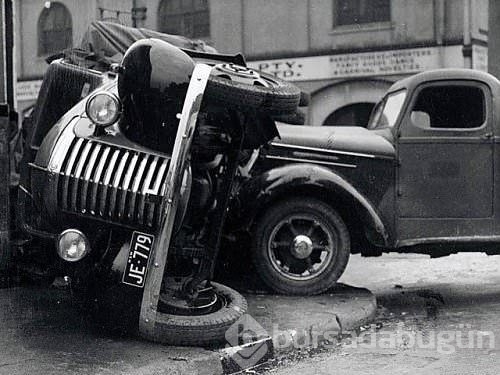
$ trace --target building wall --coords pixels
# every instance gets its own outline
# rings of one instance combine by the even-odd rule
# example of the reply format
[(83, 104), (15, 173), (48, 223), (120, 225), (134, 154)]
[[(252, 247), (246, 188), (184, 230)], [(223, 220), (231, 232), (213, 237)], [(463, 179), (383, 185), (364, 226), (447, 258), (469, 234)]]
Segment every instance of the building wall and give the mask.
[[(463, 24), (464, 0), (392, 0), (391, 13), (391, 22), (375, 25), (335, 26), (333, 18), (336, 2), (332, 0), (211, 0), (212, 38), (215, 47), (221, 51), (230, 52), (241, 50), (249, 59), (258, 59), (273, 56), (288, 56), (340, 51), (370, 49), (406, 45), (420, 45), (435, 42), (438, 38), (442, 21), (442, 38), (444, 43), (456, 42), (463, 38)], [(470, 0), (471, 6), (473, 27), (472, 31), (474, 35), (483, 35), (487, 28), (487, 0)], [(445, 14), (439, 14), (441, 8), (440, 3)], [(482, 28), (483, 34), (478, 33)]]
[[(487, 65), (488, 0), (391, 0), (391, 21), (374, 24), (361, 24), (353, 26), (338, 26), (334, 24), (335, 0), (209, 0), (211, 34), (208, 42), (224, 53), (243, 52), (252, 66), (260, 67), (268, 65), (267, 71), (293, 81), (304, 90), (312, 94), (312, 104), (309, 109), (309, 120), (319, 126), (329, 114), (345, 105), (368, 100), (375, 102), (391, 82), (422, 69), (431, 68), (473, 66), (481, 69)], [(46, 69), (45, 56), (37, 56), (37, 22), (44, 5), (43, 0), (17, 0), (16, 4), (17, 24), (17, 72), (20, 80), (40, 79)], [(57, 0), (67, 7), (72, 15), (73, 27), (73, 44), (77, 45), (90, 22), (97, 19), (112, 19), (126, 25), (132, 25), (131, 10), (134, 0)], [(334, 61), (340, 57), (350, 64), (361, 56), (367, 59), (382, 59), (384, 66), (375, 68), (373, 74), (359, 74), (356, 70), (338, 69), (341, 63), (324, 63), (325, 55)], [(147, 6), (147, 18), (140, 26), (158, 30), (158, 10), (161, 0), (135, 0), (137, 6)], [(464, 21), (470, 17), (470, 43), (474, 44), (472, 62), (464, 57), (461, 52), (468, 27)], [(297, 69), (303, 57), (310, 58), (306, 64), (314, 74), (308, 79), (300, 78)], [(430, 46), (430, 57), (421, 57), (419, 47)], [(400, 55), (405, 51), (412, 55), (406, 63), (399, 63)], [(295, 64), (293, 69), (288, 69), (286, 64)]]

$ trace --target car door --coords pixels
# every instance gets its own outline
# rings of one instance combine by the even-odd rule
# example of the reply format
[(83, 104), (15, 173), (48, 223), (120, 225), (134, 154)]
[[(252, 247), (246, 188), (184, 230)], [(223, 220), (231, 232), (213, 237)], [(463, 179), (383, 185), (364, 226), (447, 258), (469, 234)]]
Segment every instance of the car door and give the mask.
[(424, 84), (416, 89), (408, 106), (399, 128), (397, 140), (397, 149), (399, 162), (397, 195), (399, 246), (438, 239), (447, 240), (490, 234), (493, 220), (493, 183), (494, 179), (493, 152), (493, 134), (491, 114), (491, 94), (489, 88), (480, 82), (465, 81), (441, 81)]

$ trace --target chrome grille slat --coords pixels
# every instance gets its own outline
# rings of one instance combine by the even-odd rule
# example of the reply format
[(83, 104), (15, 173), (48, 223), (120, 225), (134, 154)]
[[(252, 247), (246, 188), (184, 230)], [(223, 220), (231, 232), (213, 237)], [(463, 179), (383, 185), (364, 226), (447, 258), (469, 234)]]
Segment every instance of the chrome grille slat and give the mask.
[[(166, 173), (168, 165), (168, 160), (164, 159), (157, 173), (155, 182), (153, 188), (146, 192), (153, 195), (159, 195), (160, 191), (161, 185), (164, 179), (164, 176)], [(156, 207), (160, 204), (150, 204), (149, 207), (147, 219), (147, 226), (154, 226), (155, 211)]]
[(155, 156), (153, 160), (149, 166), (149, 170), (142, 186), (142, 190), (140, 196), (138, 206), (137, 220), (142, 224), (144, 223), (144, 218), (145, 214), (144, 211), (146, 203), (146, 196), (148, 193), (149, 189), (159, 158), (158, 156)]
[(82, 171), (84, 170), (90, 150), (92, 146), (92, 142), (87, 142), (83, 148), (83, 150), (76, 164), (75, 170), (72, 177), (74, 178), (73, 182), (73, 186), (71, 188), (71, 201), (70, 206), (71, 210), (76, 211), (80, 208), (76, 206), (78, 195), (79, 189), (82, 185), (80, 180), (82, 175)]
[(82, 212), (86, 212), (88, 208), (87, 203), (88, 189), (92, 182), (92, 174), (95, 169), (95, 165), (102, 146), (100, 144), (96, 144), (89, 159), (89, 163), (87, 165), (84, 175), (84, 179), (82, 188), (81, 199), (81, 206)]
[(139, 154), (135, 153), (132, 158), (122, 185), (122, 193), (118, 209), (118, 218), (125, 216), (126, 206), (126, 200), (129, 193), (129, 189), (136, 166), (139, 159)]
[(90, 201), (90, 214), (96, 214), (96, 209), (98, 198), (98, 190), (100, 186), (101, 177), (109, 155), (110, 151), (110, 147), (102, 146), (105, 147), (102, 154), (98, 165), (95, 174), (92, 179), (94, 183), (91, 190)]
[(127, 150), (122, 156), (112, 184), (111, 191), (111, 195), (109, 201), (110, 201), (109, 205), (108, 214), (109, 217), (112, 217), (115, 210), (116, 201), (119, 185), (124, 175), (124, 170), (130, 153)]
[(82, 172), (84, 170), (85, 164), (87, 160), (88, 155), (92, 146), (92, 142), (85, 143), (85, 145), (77, 163), (73, 177), (75, 179), (71, 190), (71, 200), (70, 209), (76, 211), (80, 209), (77, 206), (77, 200), (79, 189), (82, 186), (80, 181)]
[(69, 155), (70, 155), (63, 172), (62, 173), (64, 176), (63, 180), (63, 184), (61, 194), (61, 198), (62, 209), (68, 209), (69, 188), (73, 167), (77, 158), (77, 156), (83, 144), (83, 139), (78, 139), (74, 145), (72, 151)]
[(113, 173), (115, 170), (115, 165), (121, 150), (116, 149), (111, 157), (109, 164), (106, 165), (107, 170), (106, 171), (102, 185), (102, 190), (100, 196), (99, 212), (100, 216), (105, 216), (105, 211), (108, 192), (110, 185), (111, 180)]
[(139, 169), (137, 174), (135, 177), (131, 193), (131, 198), (127, 216), (130, 220), (134, 221), (135, 204), (142, 179), (145, 170), (147, 165), (148, 157), (147, 155), (141, 155), (143, 158), (139, 166)]

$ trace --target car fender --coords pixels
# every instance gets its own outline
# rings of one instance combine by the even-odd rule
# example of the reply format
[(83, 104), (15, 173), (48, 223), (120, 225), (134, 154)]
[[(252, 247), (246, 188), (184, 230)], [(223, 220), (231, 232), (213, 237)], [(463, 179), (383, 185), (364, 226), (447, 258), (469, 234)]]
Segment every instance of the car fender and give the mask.
[(339, 174), (325, 167), (307, 163), (294, 163), (274, 168), (253, 176), (244, 182), (238, 192), (239, 216), (239, 222), (240, 226), (248, 229), (262, 210), (273, 202), (287, 195), (294, 194), (307, 194), (307, 190), (327, 192), (329, 202), (339, 197), (352, 203), (356, 208), (358, 214), (365, 228), (371, 233), (370, 237), (373, 243), (380, 246), (388, 246), (389, 236), (385, 225), (373, 204), (347, 180)]

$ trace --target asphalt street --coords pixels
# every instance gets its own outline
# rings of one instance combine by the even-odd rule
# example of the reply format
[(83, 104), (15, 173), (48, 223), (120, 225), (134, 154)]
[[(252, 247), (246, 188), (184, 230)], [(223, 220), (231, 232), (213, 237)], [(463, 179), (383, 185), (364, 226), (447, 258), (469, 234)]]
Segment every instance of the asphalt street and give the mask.
[(463, 253), (442, 258), (432, 259), (423, 255), (388, 254), (377, 258), (365, 258), (353, 256), (341, 281), (354, 286), (369, 288), (377, 296), (378, 310), (374, 323), (344, 337), (340, 344), (331, 349), (302, 360), (285, 360), (273, 368), (268, 369), (266, 373), (283, 375), (288, 374), (415, 374), (497, 374), (500, 367), (500, 256), (488, 256), (482, 253)]

